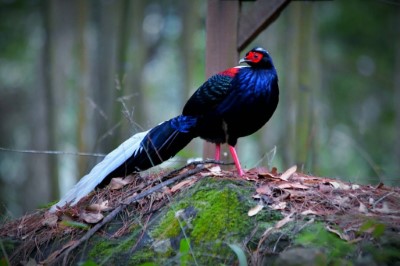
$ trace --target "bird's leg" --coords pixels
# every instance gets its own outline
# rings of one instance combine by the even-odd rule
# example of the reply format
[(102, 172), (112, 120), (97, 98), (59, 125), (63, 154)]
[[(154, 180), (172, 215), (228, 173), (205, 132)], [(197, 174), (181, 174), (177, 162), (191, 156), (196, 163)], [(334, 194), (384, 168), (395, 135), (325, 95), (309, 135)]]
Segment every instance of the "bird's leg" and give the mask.
[(221, 145), (222, 144), (218, 143), (216, 144), (215, 159), (217, 161), (221, 160), (220, 159)]
[(239, 176), (243, 176), (244, 174), (244, 172), (241, 167), (240, 162), (235, 149), (234, 147), (229, 145), (230, 152), (232, 156), (236, 167), (238, 172)]

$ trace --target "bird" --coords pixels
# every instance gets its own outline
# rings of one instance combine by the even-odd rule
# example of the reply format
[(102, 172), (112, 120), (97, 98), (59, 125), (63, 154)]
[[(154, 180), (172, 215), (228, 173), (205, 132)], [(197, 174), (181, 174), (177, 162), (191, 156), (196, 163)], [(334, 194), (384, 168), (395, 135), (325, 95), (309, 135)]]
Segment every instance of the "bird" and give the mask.
[(247, 52), (237, 66), (227, 69), (212, 76), (201, 85), (188, 100), (184, 106), (181, 114), (169, 120), (162, 122), (150, 130), (133, 135), (110, 153), (98, 164), (61, 198), (59, 202), (53, 205), (49, 210), (53, 212), (67, 204), (72, 206), (96, 188), (104, 186), (114, 177), (124, 177), (132, 173), (143, 171), (159, 164), (173, 157), (193, 139), (199, 137), (204, 140), (215, 144), (215, 159), (220, 161), (221, 145), (227, 143), (239, 176), (243, 176), (245, 173), (241, 166), (235, 147), (239, 138), (253, 134), (269, 121), (276, 109), (279, 101), (279, 95), (278, 76), (272, 58), (267, 50), (261, 47), (255, 47)]

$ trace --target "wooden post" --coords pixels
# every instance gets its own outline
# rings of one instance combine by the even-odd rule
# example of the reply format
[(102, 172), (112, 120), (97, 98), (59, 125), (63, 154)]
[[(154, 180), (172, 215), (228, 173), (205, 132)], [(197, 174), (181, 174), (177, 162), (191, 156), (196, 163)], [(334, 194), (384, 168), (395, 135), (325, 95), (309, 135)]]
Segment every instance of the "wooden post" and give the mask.
[[(232, 67), (237, 65), (238, 61), (237, 40), (239, 8), (239, 1), (208, 0), (206, 24), (206, 78), (207, 78), (227, 68)], [(204, 142), (203, 158), (214, 158), (215, 147), (211, 143)]]
[[(208, 0), (207, 5), (206, 32), (206, 78), (230, 67), (236, 66), (239, 58), (239, 54), (259, 33), (270, 25), (279, 15), (282, 10), (289, 4), (291, 0), (274, 0), (256, 1), (250, 10), (243, 14), (240, 14), (240, 0)], [(203, 158), (214, 158), (215, 148), (211, 143), (204, 142)]]

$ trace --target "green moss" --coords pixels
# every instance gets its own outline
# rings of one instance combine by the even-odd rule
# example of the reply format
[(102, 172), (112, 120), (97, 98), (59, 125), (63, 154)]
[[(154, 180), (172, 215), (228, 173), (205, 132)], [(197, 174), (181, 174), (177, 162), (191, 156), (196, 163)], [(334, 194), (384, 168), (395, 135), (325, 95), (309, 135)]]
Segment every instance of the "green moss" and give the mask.
[(115, 253), (115, 248), (119, 245), (115, 243), (114, 243), (108, 239), (98, 239), (94, 241), (97, 242), (93, 247), (88, 254), (89, 259), (100, 259), (107, 258), (111, 256)]
[(199, 191), (193, 195), (194, 205), (200, 210), (198, 215), (193, 222), (193, 230), (191, 234), (191, 237), (196, 244), (201, 242), (221, 240), (221, 237), (225, 235), (237, 235), (242, 234), (246, 227), (247, 214), (243, 204), (240, 203), (236, 192), (229, 188), (225, 188), (221, 191), (215, 189), (211, 190)]
[(129, 260), (129, 265), (157, 265), (153, 263), (156, 255), (154, 251), (150, 250), (146, 250), (144, 251), (136, 252)]
[[(163, 239), (168, 238), (173, 238), (179, 236), (181, 229), (178, 218), (176, 216), (176, 211), (184, 209), (189, 205), (185, 202), (183, 202), (177, 205), (172, 205), (170, 210), (165, 214), (165, 216), (159, 224), (151, 233), (151, 235), (155, 238)], [(183, 226), (186, 224), (185, 221), (181, 221)]]
[[(179, 262), (184, 257), (184, 263), (190, 264), (195, 262), (193, 258), (196, 258), (196, 263), (203, 265), (214, 265), (220, 263), (233, 263), (236, 259), (235, 253), (229, 248), (228, 243), (240, 242), (244, 236), (248, 235), (249, 231), (253, 228), (250, 224), (257, 223), (257, 220), (247, 216), (247, 212), (253, 203), (250, 196), (253, 191), (253, 187), (247, 187), (246, 182), (227, 180), (209, 178), (201, 181), (194, 187), (182, 194), (180, 198), (174, 199), (168, 210), (160, 215), (161, 219), (156, 226), (152, 229), (150, 233), (153, 238), (160, 240), (169, 238), (176, 252), (170, 256), (163, 254), (164, 258), (175, 263)], [(176, 243), (181, 243), (182, 239), (190, 240), (191, 251), (185, 252), (178, 251), (178, 247)], [(176, 215), (179, 210), (180, 214)], [(223, 262), (220, 258), (224, 258)]]
[(307, 247), (312, 247), (319, 248), (326, 251), (325, 254), (329, 254), (327, 258), (329, 262), (334, 264), (341, 261), (343, 262), (343, 258), (352, 254), (355, 248), (354, 246), (345, 241), (341, 239), (336, 235), (330, 232), (325, 229), (323, 223), (317, 223), (308, 227), (295, 238), (295, 243)]
[(123, 257), (127, 257), (130, 250), (137, 241), (137, 234), (131, 234), (123, 240), (119, 239), (111, 239), (99, 237), (93, 239), (92, 243), (95, 243), (91, 249), (88, 254), (88, 258), (103, 263), (110, 261), (119, 261)]

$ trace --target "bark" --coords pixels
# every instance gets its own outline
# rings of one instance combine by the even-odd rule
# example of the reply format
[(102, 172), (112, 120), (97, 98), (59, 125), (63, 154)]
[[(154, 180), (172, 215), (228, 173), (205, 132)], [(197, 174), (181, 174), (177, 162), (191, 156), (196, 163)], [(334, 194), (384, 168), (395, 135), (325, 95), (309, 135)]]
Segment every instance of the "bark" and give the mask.
[[(55, 101), (55, 97), (53, 87), (54, 85), (52, 76), (54, 67), (53, 63), (54, 61), (54, 27), (53, 29), (54, 21), (54, 15), (53, 11), (55, 2), (51, 1), (46, 1), (43, 6), (43, 17), (45, 33), (45, 39), (43, 49), (42, 60), (44, 99), (46, 117), (47, 139), (47, 150), (56, 150), (56, 137), (57, 133), (56, 122), (58, 109)], [(51, 198), (55, 199), (59, 198), (58, 162), (56, 156), (49, 156), (48, 159), (49, 172), (50, 176), (49, 178), (50, 184)]]
[[(85, 36), (87, 35), (86, 27), (88, 19), (88, 1), (78, 1), (80, 2), (75, 2), (78, 8), (77, 38), (78, 62), (79, 71), (78, 92), (77, 107), (78, 111), (77, 116), (77, 125), (76, 130), (78, 151), (88, 151), (90, 146), (89, 145), (91, 136), (88, 134), (90, 133), (89, 128), (90, 125), (87, 104), (87, 99), (89, 91), (89, 66), (88, 57), (89, 51)], [(87, 171), (87, 166), (88, 162), (87, 157), (80, 156), (78, 160), (78, 175), (76, 179), (84, 175)]]

